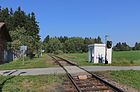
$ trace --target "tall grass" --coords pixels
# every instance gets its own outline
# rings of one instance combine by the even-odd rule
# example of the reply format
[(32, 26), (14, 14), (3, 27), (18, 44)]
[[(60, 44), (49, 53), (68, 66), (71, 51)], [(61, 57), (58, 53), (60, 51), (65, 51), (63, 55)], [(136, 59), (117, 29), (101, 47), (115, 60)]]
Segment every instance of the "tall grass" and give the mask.
[(36, 58), (38, 57), (31, 59), (26, 59), (23, 64), (23, 60), (21, 59), (16, 60), (9, 63), (0, 65), (0, 70), (5, 69), (16, 69), (31, 68), (45, 68), (55, 66), (51, 58), (45, 54), (41, 57), (40, 58)]
[[(112, 56), (112, 64), (110, 65), (121, 66), (129, 66), (136, 65), (140, 65), (140, 51), (117, 51), (119, 52), (113, 51)], [(89, 64), (88, 61), (88, 53), (73, 53), (69, 54), (64, 54), (59, 56), (61, 56), (76, 62), (77, 64), (82, 65), (96, 65), (94, 64)], [(105, 65), (103, 64), (95, 64), (98, 65)]]

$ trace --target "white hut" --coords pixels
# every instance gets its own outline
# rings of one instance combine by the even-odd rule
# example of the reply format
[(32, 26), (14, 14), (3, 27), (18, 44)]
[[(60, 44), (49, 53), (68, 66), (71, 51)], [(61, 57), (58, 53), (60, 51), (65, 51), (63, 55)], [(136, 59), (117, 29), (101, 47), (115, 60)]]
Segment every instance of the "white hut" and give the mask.
[(88, 45), (88, 52), (89, 60), (87, 60), (91, 63), (97, 63), (95, 64), (100, 63), (106, 63), (111, 64), (112, 58), (112, 48), (111, 47), (109, 48), (106, 47), (106, 44), (90, 44), (92, 45)]

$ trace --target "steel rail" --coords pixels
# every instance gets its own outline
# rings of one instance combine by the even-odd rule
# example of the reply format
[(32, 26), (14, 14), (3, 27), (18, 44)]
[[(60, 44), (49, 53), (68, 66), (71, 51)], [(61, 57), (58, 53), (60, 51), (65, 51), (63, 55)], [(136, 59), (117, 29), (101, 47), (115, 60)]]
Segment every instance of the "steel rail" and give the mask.
[[(125, 92), (123, 90), (113, 85), (99, 77), (91, 72), (83, 68), (78, 65), (73, 63), (70, 61), (58, 56), (54, 56), (61, 59), (72, 65), (76, 66), (83, 70), (92, 75), (92, 77), (97, 79), (98, 80), (103, 83), (114, 91), (117, 92)], [(65, 68), (65, 70), (66, 70), (66, 69)]]
[(60, 65), (58, 66), (62, 67), (64, 69), (68, 77), (73, 84), (76, 89), (78, 92), (82, 92), (82, 90), (78, 87), (70, 73), (68, 73), (68, 71), (63, 67), (65, 66), (61, 65), (61, 63), (57, 61), (57, 59), (50, 55), (48, 56), (52, 57), (55, 61), (56, 62)]

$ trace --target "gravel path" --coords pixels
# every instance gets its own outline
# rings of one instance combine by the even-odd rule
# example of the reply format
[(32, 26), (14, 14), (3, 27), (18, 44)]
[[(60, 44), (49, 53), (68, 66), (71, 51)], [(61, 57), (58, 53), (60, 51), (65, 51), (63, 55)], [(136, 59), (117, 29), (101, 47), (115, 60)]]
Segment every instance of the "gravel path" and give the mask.
[[(27, 69), (23, 69), (9, 70), (2, 70), (0, 71), (0, 75), (20, 75), (18, 74), (23, 75), (37, 75), (52, 74), (64, 74), (65, 72), (62, 68), (58, 67), (53, 67), (55, 68), (39, 68)], [(122, 66), (85, 66), (82, 68), (84, 68), (89, 71), (99, 71), (114, 70), (131, 70), (129, 69), (136, 70), (140, 70), (140, 66), (124, 66), (126, 67)], [(82, 72), (80, 71), (74, 70), (71, 72), (76, 73)]]

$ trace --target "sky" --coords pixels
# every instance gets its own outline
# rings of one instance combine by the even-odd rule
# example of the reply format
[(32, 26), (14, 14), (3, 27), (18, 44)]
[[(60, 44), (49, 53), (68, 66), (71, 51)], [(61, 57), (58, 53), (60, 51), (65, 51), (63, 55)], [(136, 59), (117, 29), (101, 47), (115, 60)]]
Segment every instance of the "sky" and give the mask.
[(54, 36), (67, 36), (72, 37), (70, 36), (89, 37), (94, 37), (100, 36), (104, 42), (104, 39), (105, 35), (109, 35), (109, 39), (113, 41), (114, 45), (118, 42), (126, 42), (131, 46), (135, 44), (135, 42), (140, 42), (140, 0), (0, 0), (0, 6), (5, 7), (13, 8), (14, 10), (18, 8), (18, 6), (27, 13), (31, 13), (32, 11), (36, 14), (36, 18), (39, 23), (40, 31), (39, 35), (40, 34), (42, 41), (47, 35)]

